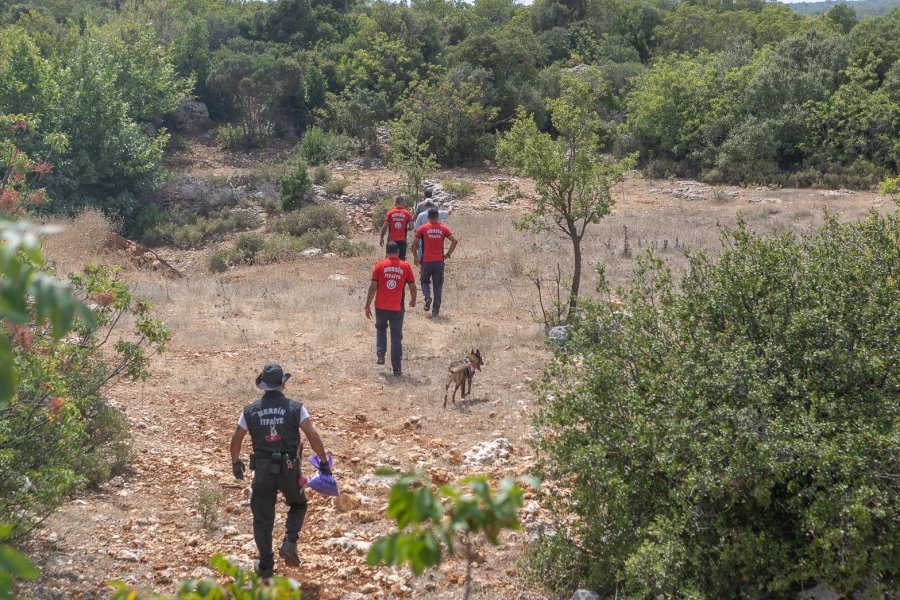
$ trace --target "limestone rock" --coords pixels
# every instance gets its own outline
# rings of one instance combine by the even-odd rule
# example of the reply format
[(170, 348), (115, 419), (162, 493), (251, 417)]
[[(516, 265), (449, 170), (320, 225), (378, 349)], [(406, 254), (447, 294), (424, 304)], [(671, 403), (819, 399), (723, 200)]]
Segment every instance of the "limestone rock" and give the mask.
[(309, 248), (299, 253), (299, 256), (303, 258), (314, 258), (319, 257), (323, 255), (323, 251), (318, 248)]
[(846, 596), (836, 591), (830, 586), (826, 584), (820, 584), (810, 589), (799, 592), (796, 597), (796, 600), (844, 600)]
[(173, 115), (175, 128), (180, 131), (192, 133), (199, 132), (207, 128), (210, 122), (209, 112), (207, 106), (202, 102), (191, 100), (185, 100), (178, 106)]

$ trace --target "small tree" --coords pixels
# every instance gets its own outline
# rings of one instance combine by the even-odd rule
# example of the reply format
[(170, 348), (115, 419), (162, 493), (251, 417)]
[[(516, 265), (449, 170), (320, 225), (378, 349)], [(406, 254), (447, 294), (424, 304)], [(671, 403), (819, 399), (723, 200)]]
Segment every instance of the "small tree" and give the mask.
[(567, 321), (571, 320), (577, 303), (582, 272), (582, 241), (589, 226), (596, 223), (609, 212), (613, 202), (609, 188), (623, 180), (625, 171), (634, 163), (632, 158), (616, 162), (607, 161), (598, 153), (599, 134), (601, 122), (596, 111), (597, 93), (590, 79), (573, 74), (565, 74), (562, 80), (562, 92), (558, 99), (548, 100), (552, 123), (559, 135), (555, 138), (550, 134), (539, 131), (532, 116), (519, 109), (511, 129), (498, 143), (498, 158), (515, 169), (518, 174), (534, 181), (538, 197), (535, 206), (516, 223), (517, 228), (558, 234), (571, 242), (573, 251), (573, 275), (569, 292)]
[(429, 150), (430, 140), (421, 140), (423, 124), (420, 117), (411, 114), (407, 114), (400, 119), (391, 123), (391, 150), (389, 163), (391, 167), (401, 172), (405, 179), (403, 183), (403, 193), (413, 202), (422, 197), (422, 183), (426, 174), (437, 168), (435, 157)]
[[(492, 490), (485, 477), (471, 477), (464, 479), (457, 485), (443, 485), (436, 488), (418, 474), (403, 474), (391, 488), (387, 514), (397, 522), (398, 531), (376, 540), (370, 549), (367, 559), (370, 565), (384, 563), (397, 566), (408, 564), (414, 574), (419, 575), (428, 567), (436, 566), (441, 563), (444, 551), (450, 556), (456, 555), (460, 542), (467, 566), (464, 599), (468, 600), (471, 592), (472, 570), (475, 556), (474, 545), (478, 534), (483, 533), (490, 544), (499, 544), (499, 535), (504, 529), (520, 530), (517, 513), (522, 504), (523, 491), (514, 478), (500, 481), (499, 490)], [(527, 477), (518, 480), (536, 489), (539, 484), (535, 479)]]

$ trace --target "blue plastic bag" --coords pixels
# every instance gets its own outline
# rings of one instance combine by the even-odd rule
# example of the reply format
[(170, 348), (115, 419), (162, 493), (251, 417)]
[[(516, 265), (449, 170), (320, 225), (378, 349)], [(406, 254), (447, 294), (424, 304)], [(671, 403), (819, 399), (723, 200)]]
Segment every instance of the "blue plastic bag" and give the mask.
[[(319, 470), (320, 462), (318, 455), (312, 455), (310, 462), (316, 471), (309, 479), (307, 483), (307, 487), (321, 494), (328, 496), (338, 496), (339, 494), (336, 481), (333, 476), (325, 473)], [(332, 455), (329, 452), (327, 456), (330, 471), (333, 463)]]

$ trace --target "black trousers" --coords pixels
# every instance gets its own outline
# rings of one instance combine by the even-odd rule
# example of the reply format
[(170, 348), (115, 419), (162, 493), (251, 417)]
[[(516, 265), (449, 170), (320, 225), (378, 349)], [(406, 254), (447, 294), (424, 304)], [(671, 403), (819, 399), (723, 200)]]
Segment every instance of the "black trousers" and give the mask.
[(262, 571), (274, 567), (273, 534), (277, 493), (281, 492), (289, 509), (285, 524), (285, 537), (296, 541), (303, 523), (307, 509), (307, 500), (303, 489), (298, 485), (299, 467), (299, 460), (294, 463), (294, 468), (289, 470), (282, 463), (282, 472), (277, 475), (268, 474), (269, 461), (258, 460), (252, 484), (250, 501), (253, 518), (254, 539), (259, 553), (259, 566)]
[(395, 241), (399, 248), (399, 258), (405, 261), (408, 247), (408, 244), (406, 240), (402, 241)]
[(435, 316), (440, 312), (442, 297), (442, 290), (444, 282), (444, 277), (445, 261), (434, 261), (432, 262), (421, 262), (420, 277), (422, 283), (423, 293), (426, 299), (430, 297), (429, 290), (430, 285), (433, 283), (433, 297), (432, 312)]
[[(387, 331), (390, 327), (391, 362), (393, 371), (399, 373), (402, 369), (401, 363), (402, 357), (402, 331), (404, 314), (404, 310), (394, 311), (386, 310), (375, 308), (376, 317), (375, 321), (376, 333), (376, 356), (381, 357), (386, 354), (387, 338)], [(405, 294), (401, 301), (405, 301)]]

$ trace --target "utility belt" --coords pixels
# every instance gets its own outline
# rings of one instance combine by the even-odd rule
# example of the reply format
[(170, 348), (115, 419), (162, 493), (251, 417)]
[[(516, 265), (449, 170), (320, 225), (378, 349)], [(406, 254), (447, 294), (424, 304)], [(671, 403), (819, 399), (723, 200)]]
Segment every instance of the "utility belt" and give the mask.
[(249, 464), (251, 470), (258, 470), (273, 475), (278, 475), (285, 471), (292, 471), (300, 467), (301, 451), (297, 452), (259, 452), (251, 453)]

